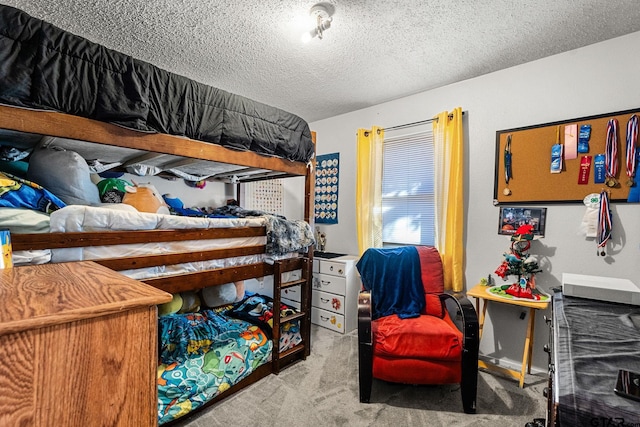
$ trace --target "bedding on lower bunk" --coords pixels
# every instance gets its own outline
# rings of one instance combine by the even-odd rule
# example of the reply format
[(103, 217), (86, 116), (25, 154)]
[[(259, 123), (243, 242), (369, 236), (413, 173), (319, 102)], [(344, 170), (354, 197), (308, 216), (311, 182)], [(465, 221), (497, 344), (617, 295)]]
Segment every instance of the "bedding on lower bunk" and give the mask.
[[(0, 228), (16, 233), (49, 233), (49, 213), (66, 205), (59, 198), (38, 184), (0, 171)], [(17, 251), (13, 253), (13, 265), (40, 264), (49, 262), (51, 258), (51, 250), (44, 250)]]
[[(251, 374), (256, 368), (270, 361), (273, 348), (272, 336), (272, 298), (255, 294), (234, 305), (213, 309), (207, 309), (192, 313), (174, 314), (160, 317), (159, 322), (160, 349), (158, 371), (158, 419), (160, 425), (175, 420), (200, 407)], [(298, 320), (281, 325), (280, 352), (299, 344), (302, 340)], [(281, 317), (293, 311), (283, 304), (281, 308)]]
[[(224, 218), (204, 218), (157, 214), (134, 211), (120, 203), (112, 206), (97, 207), (78, 205), (71, 205), (52, 213), (50, 224), (51, 232), (65, 232), (125, 230), (197, 229), (246, 227), (258, 227), (267, 225), (267, 221), (264, 217)], [(162, 242), (139, 244), (56, 249), (52, 250), (52, 262), (60, 262), (87, 260), (115, 257), (130, 257), (140, 255), (173, 253), (267, 244), (270, 239), (280, 239), (278, 235), (264, 236), (171, 242)], [(299, 230), (297, 240), (288, 239), (288, 253), (270, 253), (173, 265), (121, 271), (121, 273), (138, 280), (175, 274), (261, 262), (266, 260), (293, 256), (296, 251), (305, 249), (314, 242), (310, 226), (305, 221), (287, 221)], [(114, 209), (113, 206), (119, 206), (124, 209)]]
[[(244, 227), (267, 227), (267, 236), (187, 241), (55, 249), (50, 251), (38, 251), (36, 255), (20, 251), (13, 254), (17, 258), (15, 264), (35, 262), (63, 262), (118, 257), (128, 257), (153, 254), (161, 254), (257, 245), (266, 245), (268, 253), (192, 263), (122, 271), (127, 276), (139, 280), (187, 272), (227, 267), (292, 256), (297, 251), (304, 250), (315, 242), (311, 228), (305, 221), (293, 221), (272, 215), (234, 217), (229, 213), (227, 218), (191, 217), (140, 212), (125, 204), (105, 204), (101, 206), (70, 205), (49, 213), (13, 207), (0, 207), (0, 228), (6, 228), (14, 232), (94, 232), (118, 230), (202, 229)], [(35, 224), (33, 230), (25, 226), (30, 222)]]
[[(42, 212), (24, 208), (4, 208), (0, 207), (0, 228), (9, 230), (12, 233), (49, 233), (49, 223), (50, 219), (48, 214)], [(13, 265), (17, 266), (31, 264), (43, 264), (51, 261), (51, 252), (48, 248), (43, 250), (13, 251)]]

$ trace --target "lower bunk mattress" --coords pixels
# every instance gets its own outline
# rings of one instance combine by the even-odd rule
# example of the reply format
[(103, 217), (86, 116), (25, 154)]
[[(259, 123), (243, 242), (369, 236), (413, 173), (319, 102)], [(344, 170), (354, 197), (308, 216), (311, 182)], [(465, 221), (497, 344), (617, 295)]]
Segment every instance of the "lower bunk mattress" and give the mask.
[(298, 220), (288, 220), (270, 215), (253, 217), (202, 218), (139, 212), (129, 205), (121, 204), (107, 204), (100, 206), (70, 205), (48, 214), (39, 211), (9, 207), (0, 207), (0, 227), (17, 233), (70, 232), (96, 232), (183, 229), (202, 229), (248, 227), (266, 227), (268, 235), (262, 236), (168, 242), (153, 242), (141, 244), (128, 244), (109, 246), (93, 246), (35, 251), (14, 251), (14, 265), (34, 263), (80, 261), (157, 254), (164, 254), (261, 245), (266, 245), (267, 251), (263, 254), (238, 256), (231, 258), (121, 271), (126, 276), (139, 280), (176, 274), (254, 263), (295, 256), (298, 251), (305, 251), (314, 241), (313, 233), (308, 223)]
[[(272, 330), (272, 298), (256, 294), (248, 296), (239, 303), (220, 308), (202, 310), (198, 312), (163, 316), (159, 318), (160, 353), (157, 377), (158, 387), (158, 419), (160, 425), (173, 421), (201, 407), (245, 378), (262, 365), (270, 361), (273, 349)], [(284, 351), (302, 342), (298, 320), (280, 325), (279, 352)], [(280, 309), (282, 318), (294, 311), (283, 304)]]

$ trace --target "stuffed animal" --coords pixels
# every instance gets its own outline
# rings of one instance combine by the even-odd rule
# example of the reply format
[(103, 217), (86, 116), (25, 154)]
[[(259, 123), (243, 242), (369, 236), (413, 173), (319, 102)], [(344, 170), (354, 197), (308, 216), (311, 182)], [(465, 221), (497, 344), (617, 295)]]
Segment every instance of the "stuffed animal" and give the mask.
[(162, 196), (165, 203), (171, 208), (176, 210), (180, 210), (184, 209), (184, 205), (181, 199), (174, 197), (170, 194), (167, 193)]
[(198, 294), (194, 291), (187, 291), (185, 292), (173, 294), (173, 298), (170, 302), (162, 304), (158, 306), (158, 315), (163, 316), (173, 314), (179, 314), (195, 312), (199, 311), (201, 303)]
[(202, 289), (201, 293), (203, 305), (207, 307), (217, 307), (228, 304), (241, 301), (244, 297), (245, 291), (245, 283), (243, 280), (216, 286), (212, 286)]
[(182, 301), (182, 305), (178, 311), (178, 313), (196, 312), (200, 310), (200, 298), (195, 291), (187, 291), (181, 293)]
[(134, 183), (133, 192), (126, 192), (123, 198), (122, 203), (128, 204), (134, 207), (140, 212), (144, 212), (164, 214), (170, 214), (168, 206), (155, 187), (151, 183), (143, 184)]
[(161, 316), (173, 314), (177, 313), (181, 308), (183, 304), (183, 300), (180, 294), (178, 293), (173, 294), (172, 301), (162, 304), (158, 306), (158, 315)]
[(117, 178), (107, 178), (100, 180), (97, 185), (102, 203), (122, 203), (124, 197), (127, 193), (131, 193), (136, 191), (135, 187), (132, 184), (125, 180)]

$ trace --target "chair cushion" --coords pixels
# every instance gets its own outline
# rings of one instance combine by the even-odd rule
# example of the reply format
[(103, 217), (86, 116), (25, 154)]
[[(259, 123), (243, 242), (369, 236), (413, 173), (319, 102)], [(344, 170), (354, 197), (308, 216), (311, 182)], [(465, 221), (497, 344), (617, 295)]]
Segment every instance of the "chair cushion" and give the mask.
[(445, 315), (445, 310), (442, 302), (440, 298), (437, 294), (425, 294), (425, 307), (421, 313), (424, 314), (437, 317), (442, 319)]
[(444, 279), (442, 261), (439, 251), (435, 247), (429, 246), (416, 246), (420, 260), (422, 284), (424, 288), (425, 293), (440, 293), (444, 292)]
[(447, 314), (444, 318), (426, 315), (422, 315), (416, 318), (400, 319), (396, 314), (372, 321), (372, 328), (374, 347), (374, 357), (379, 356), (387, 358), (410, 358), (432, 360), (461, 360), (463, 335), (455, 326)]
[(460, 360), (445, 361), (441, 360), (406, 359), (375, 357), (373, 361), (373, 377), (385, 381), (408, 384), (452, 384), (461, 382), (462, 375), (462, 364)]

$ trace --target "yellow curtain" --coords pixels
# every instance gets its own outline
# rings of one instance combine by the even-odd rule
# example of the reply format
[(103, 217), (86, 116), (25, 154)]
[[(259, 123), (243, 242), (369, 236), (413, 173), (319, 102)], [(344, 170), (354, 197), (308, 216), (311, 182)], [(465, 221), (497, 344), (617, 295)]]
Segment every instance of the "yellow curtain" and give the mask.
[(356, 220), (358, 247), (360, 255), (369, 247), (382, 247), (382, 173), (384, 129), (375, 126), (370, 129), (358, 129), (357, 136), (357, 166), (356, 189)]
[(433, 122), (435, 169), (435, 241), (442, 258), (444, 270), (445, 288), (458, 292), (464, 290), (464, 252), (463, 248), (464, 216), (464, 165), (462, 115), (462, 111), (459, 107), (450, 112), (443, 112), (437, 115), (437, 119)]

